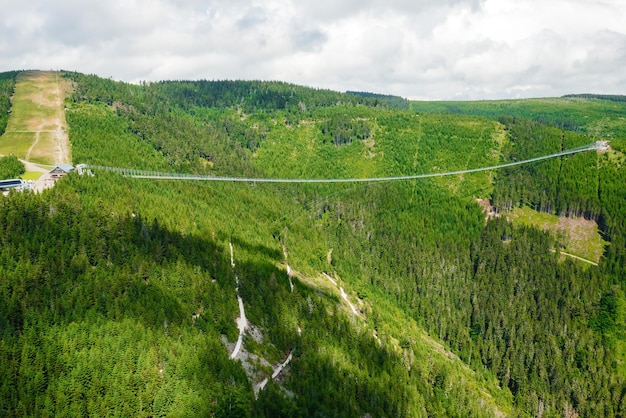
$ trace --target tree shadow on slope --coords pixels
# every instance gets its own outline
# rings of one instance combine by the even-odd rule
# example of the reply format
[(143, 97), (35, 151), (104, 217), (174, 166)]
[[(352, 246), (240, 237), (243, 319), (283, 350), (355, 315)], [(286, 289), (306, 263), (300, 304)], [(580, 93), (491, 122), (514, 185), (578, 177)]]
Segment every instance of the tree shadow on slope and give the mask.
[(273, 248), (260, 244), (252, 244), (234, 235), (231, 239), (232, 244), (241, 248), (251, 253), (265, 255), (270, 259), (276, 261), (282, 261), (284, 255), (277, 249)]
[[(225, 333), (232, 342), (236, 337), (235, 318), (238, 313), (230, 254), (224, 243), (170, 231), (155, 221), (149, 222), (136, 215), (120, 216), (82, 208), (77, 200), (68, 195), (45, 200), (40, 195), (13, 195), (0, 203), (0, 268), (5, 278), (0, 284), (0, 337), (11, 345), (9, 356), (19, 370), (24, 364), (19, 354), (35, 328), (45, 330), (48, 325), (70, 326), (72, 322), (101, 333), (100, 325), (110, 320), (123, 325), (129, 319), (159, 335), (194, 326), (209, 337)], [(291, 291), (286, 274), (275, 266), (268, 254), (280, 255), (267, 249), (251, 255), (259, 247), (234, 238), (236, 270), (241, 282), (239, 290), (251, 319), (261, 327), (279, 356), (294, 348), (297, 356), (290, 367), (293, 378), (287, 386), (297, 395), (295, 408), (307, 415), (317, 408), (328, 416), (360, 416), (368, 412), (378, 415), (399, 415), (406, 407), (406, 392), (391, 396), (390, 391), (398, 392), (390, 383), (391, 376), (407, 378), (398, 358), (377, 345), (373, 338), (361, 333), (337, 311), (336, 302), (297, 284)], [(230, 407), (232, 399), (248, 399), (252, 389), (243, 384), (225, 384), (217, 403)], [(214, 377), (223, 383), (242, 373), (238, 366)], [(285, 407), (294, 409), (294, 403), (285, 399)], [(189, 375), (198, 376), (197, 371), (189, 370)], [(202, 314), (194, 322), (192, 314)], [(211, 348), (220, 344), (212, 339)], [(296, 329), (302, 324), (303, 335)], [(226, 367), (221, 359), (218, 367)], [(10, 382), (19, 381), (17, 375)]]
[(181, 324), (192, 321), (192, 315), (199, 306), (204, 306), (223, 327), (235, 329), (232, 319), (236, 314), (236, 301), (228, 257), (223, 248), (210, 239), (188, 236), (167, 230), (155, 222), (147, 223), (140, 217), (120, 217), (84, 211), (74, 201), (49, 204), (38, 196), (25, 194), (7, 199), (0, 206), (0, 267), (5, 272), (0, 295), (4, 301), (0, 310), (0, 321), (4, 333), (19, 332), (23, 329), (24, 313), (33, 311), (51, 323), (66, 323), (79, 320), (89, 312), (95, 312), (111, 319), (134, 317), (152, 327), (162, 327), (165, 322)]

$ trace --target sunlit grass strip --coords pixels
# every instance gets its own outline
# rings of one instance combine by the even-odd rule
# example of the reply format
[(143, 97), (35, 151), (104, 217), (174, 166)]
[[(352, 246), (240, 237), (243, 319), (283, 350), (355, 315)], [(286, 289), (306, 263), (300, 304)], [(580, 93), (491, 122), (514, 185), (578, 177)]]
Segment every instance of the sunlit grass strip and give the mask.
[[(47, 122), (55, 119), (61, 109), (57, 106), (53, 104), (54, 97), (50, 97), (48, 93), (55, 90), (58, 84), (57, 75), (51, 73), (34, 71), (20, 73), (17, 78), (14, 95), (12, 101), (12, 113), (7, 125), (7, 131), (33, 130), (54, 130), (58, 128), (54, 123)], [(48, 103), (43, 106), (37, 103), (41, 101)]]
[(21, 159), (25, 159), (27, 153), (35, 140), (35, 133), (31, 132), (5, 132), (5, 134), (0, 137), (0, 154), (5, 155), (10, 155), (12, 154)]
[(57, 139), (57, 134), (54, 132), (39, 132), (39, 138), (37, 142), (30, 152), (27, 159), (32, 162), (45, 165), (53, 165), (55, 162), (54, 156), (57, 145), (56, 143)]
[(38, 180), (41, 176), (44, 173), (38, 172), (25, 172), (24, 174), (20, 176), (23, 180)]

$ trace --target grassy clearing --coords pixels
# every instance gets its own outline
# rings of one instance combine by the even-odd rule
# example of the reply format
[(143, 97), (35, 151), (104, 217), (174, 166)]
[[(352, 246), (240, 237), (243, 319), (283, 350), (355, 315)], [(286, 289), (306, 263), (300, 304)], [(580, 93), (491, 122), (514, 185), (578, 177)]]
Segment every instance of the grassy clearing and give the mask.
[(37, 72), (27, 72), (18, 74), (12, 105), (12, 114), (7, 125), (7, 131), (34, 130), (54, 130), (60, 128), (58, 122), (60, 99), (55, 97), (58, 85), (57, 80), (58, 75), (55, 73)]
[(0, 138), (0, 154), (8, 155), (12, 154), (35, 163), (51, 165), (58, 159), (69, 161), (69, 156), (60, 155), (66, 147), (61, 150), (58, 145), (60, 141), (67, 142), (67, 125), (65, 120), (64, 101), (69, 85), (55, 72), (45, 72), (33, 71), (20, 73), (17, 78), (14, 95), (12, 99), (12, 109), (5, 133)]
[(507, 216), (513, 223), (519, 225), (534, 226), (546, 231), (553, 233), (560, 244), (564, 246), (563, 250), (572, 254), (594, 262), (598, 263), (607, 242), (602, 239), (599, 233), (597, 224), (595, 222), (579, 218), (573, 218), (561, 217), (546, 213), (538, 212), (527, 207), (524, 207), (515, 209)]
[(25, 159), (27, 153), (33, 143), (34, 143), (36, 135), (34, 132), (7, 132), (0, 137), (0, 154), (5, 155), (14, 155), (21, 159)]
[[(57, 148), (57, 133), (51, 132), (42, 132), (38, 134), (33, 132), (8, 132), (0, 138), (0, 155), (14, 155), (21, 159), (27, 160), (37, 164), (50, 165), (55, 165), (54, 154)], [(40, 138), (37, 140), (37, 135)]]
[(43, 173), (39, 172), (30, 172), (26, 171), (23, 175), (19, 176), (24, 180), (32, 180), (34, 181), (39, 179)]
[(57, 148), (56, 143), (58, 134), (50, 132), (39, 133), (39, 138), (36, 144), (32, 149), (28, 156), (28, 160), (34, 163), (48, 165), (54, 165), (55, 161), (54, 158), (54, 154)]

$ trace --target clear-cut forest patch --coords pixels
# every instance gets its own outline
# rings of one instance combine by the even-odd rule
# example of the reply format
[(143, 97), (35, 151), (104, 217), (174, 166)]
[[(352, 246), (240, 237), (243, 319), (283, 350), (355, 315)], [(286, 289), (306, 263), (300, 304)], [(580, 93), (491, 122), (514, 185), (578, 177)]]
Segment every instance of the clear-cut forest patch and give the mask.
[(599, 231), (597, 223), (595, 221), (582, 218), (575, 218), (536, 212), (529, 208), (525, 207), (516, 209), (506, 215), (514, 224), (538, 227), (543, 230), (552, 233), (556, 240), (556, 244), (560, 250), (567, 252), (598, 264), (603, 253), (606, 243), (602, 238)]

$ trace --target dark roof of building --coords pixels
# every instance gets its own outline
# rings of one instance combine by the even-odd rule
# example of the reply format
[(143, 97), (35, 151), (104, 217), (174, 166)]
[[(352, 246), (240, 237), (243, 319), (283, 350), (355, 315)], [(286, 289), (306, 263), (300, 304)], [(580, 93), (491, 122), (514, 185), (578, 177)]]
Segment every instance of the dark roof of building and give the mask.
[(73, 171), (76, 169), (70, 164), (62, 164), (54, 167), (50, 172), (57, 172), (62, 171), (66, 173), (68, 173)]
[(0, 185), (3, 186), (8, 186), (19, 185), (23, 183), (23, 180), (19, 179), (7, 179), (5, 180), (0, 180)]

